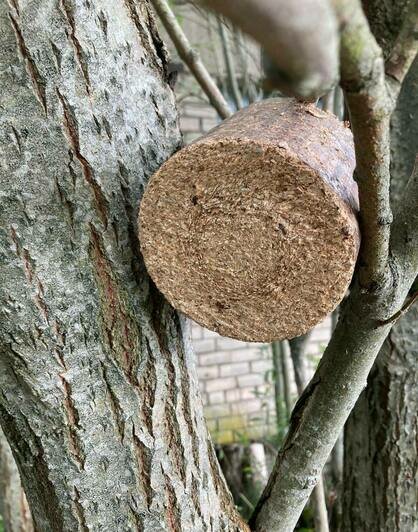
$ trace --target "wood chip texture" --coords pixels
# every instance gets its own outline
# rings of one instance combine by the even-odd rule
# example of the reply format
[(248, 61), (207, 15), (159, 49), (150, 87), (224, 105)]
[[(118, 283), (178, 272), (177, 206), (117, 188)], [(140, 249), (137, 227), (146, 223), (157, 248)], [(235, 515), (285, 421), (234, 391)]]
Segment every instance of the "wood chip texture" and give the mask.
[(150, 180), (141, 205), (139, 220), (139, 232), (142, 252), (151, 277), (172, 305), (202, 325), (225, 336), (247, 341), (268, 341), (295, 337), (308, 331), (336, 307), (344, 295), (352, 277), (360, 241), (357, 219), (358, 203), (357, 189), (352, 177), (355, 161), (351, 131), (331, 114), (291, 100), (272, 99), (254, 104), (239, 112), (197, 141), (178, 152), (165, 163)]

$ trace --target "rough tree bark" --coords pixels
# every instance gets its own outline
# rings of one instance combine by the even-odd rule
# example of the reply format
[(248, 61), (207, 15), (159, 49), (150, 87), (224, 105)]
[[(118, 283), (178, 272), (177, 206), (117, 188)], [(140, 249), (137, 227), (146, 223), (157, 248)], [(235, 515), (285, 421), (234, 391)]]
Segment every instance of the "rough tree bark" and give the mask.
[(136, 208), (147, 177), (180, 145), (173, 95), (167, 81), (165, 49), (159, 39), (146, 3), (129, 0), (62, 0), (58, 1), (0, 0), (0, 198), (0, 420), (16, 459), (37, 529), (48, 531), (99, 530), (241, 530), (246, 528), (238, 518), (222, 478), (204, 423), (187, 324), (164, 300), (150, 282), (139, 254), (136, 233)]
[(9, 445), (2, 430), (0, 428), (0, 513), (3, 519), (3, 525), (5, 532), (33, 532), (33, 524), (25, 493), (22, 487), (18, 470)]
[[(369, 530), (373, 532), (409, 532), (415, 529), (418, 482), (417, 469), (418, 396), (417, 392), (418, 374), (417, 356), (418, 350), (418, 311), (416, 306), (395, 325), (384, 345), (369, 377), (367, 389), (361, 396), (346, 426), (344, 472), (344, 531)], [(411, 172), (418, 149), (418, 59), (416, 59), (403, 86), (396, 111), (393, 116), (391, 133), (392, 155), (391, 167), (393, 182), (392, 195), (397, 198), (405, 184), (405, 177)], [(386, 42), (390, 40), (389, 32), (393, 30), (392, 23), (386, 33)], [(382, 30), (385, 26), (381, 25), (377, 35), (382, 37)], [(396, 15), (396, 9), (388, 14)], [(391, 15), (385, 20), (393, 20)]]

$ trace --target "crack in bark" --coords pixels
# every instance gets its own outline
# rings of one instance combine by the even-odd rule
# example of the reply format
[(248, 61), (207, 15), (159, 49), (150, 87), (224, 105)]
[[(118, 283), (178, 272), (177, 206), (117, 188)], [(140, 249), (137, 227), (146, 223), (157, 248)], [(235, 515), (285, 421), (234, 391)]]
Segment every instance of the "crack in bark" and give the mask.
[(89, 527), (88, 529), (86, 518), (83, 507), (80, 500), (80, 493), (76, 486), (74, 486), (74, 492), (75, 496), (73, 500), (76, 511), (76, 515), (82, 532), (89, 532)]
[(21, 140), (20, 136), (18, 132), (12, 124), (11, 127), (12, 132), (11, 137), (15, 144), (19, 154), (21, 154), (22, 153)]
[(155, 402), (155, 392), (157, 383), (156, 366), (156, 362), (151, 349), (148, 338), (145, 337), (145, 347), (147, 351), (147, 362), (139, 383), (138, 388), (141, 392), (142, 402), (140, 414), (147, 430), (152, 437), (154, 436), (153, 423), (153, 410)]
[[(68, 216), (68, 220), (72, 235), (73, 237), (75, 233), (74, 216), (74, 210), (75, 212), (74, 204), (68, 199), (64, 189), (61, 186), (58, 180), (58, 176), (55, 176), (55, 182), (60, 200), (61, 204), (63, 205)], [(73, 246), (73, 241), (71, 238), (71, 246)]]
[(77, 432), (80, 428), (79, 421), (79, 414), (72, 396), (72, 388), (70, 384), (63, 375), (60, 375), (60, 379), (62, 384), (64, 395), (64, 401), (63, 403), (68, 423), (68, 432), (71, 454), (77, 463), (80, 469), (84, 470), (85, 456)]
[(8, 0), (8, 2), (11, 8), (14, 9), (18, 17), (19, 15), (20, 17), (20, 10), (18, 2), (18, 0)]
[(20, 53), (23, 59), (30, 79), (33, 87), (35, 96), (41, 105), (46, 117), (48, 114), (45, 89), (46, 85), (45, 81), (41, 75), (34, 60), (33, 59), (26, 44), (20, 27), (15, 17), (9, 12), (9, 17), (13, 28)]
[(103, 363), (100, 363), (102, 370), (102, 374), (103, 378), (110, 401), (110, 406), (118, 433), (121, 444), (124, 440), (125, 430), (125, 421), (123, 415), (123, 410), (121, 407), (117, 396), (113, 390), (107, 375), (106, 369)]
[(140, 245), (137, 233), (137, 229), (136, 210), (133, 206), (133, 202), (130, 197), (130, 175), (128, 170), (120, 159), (118, 159), (118, 167), (120, 179), (120, 187), (123, 200), (123, 204), (128, 222), (127, 225), (128, 238), (131, 252), (132, 252), (131, 268), (137, 282), (138, 286), (142, 286), (145, 270), (145, 268), (140, 250)]
[(7, 344), (9, 351), (13, 354), (15, 359), (19, 360), (23, 367), (26, 369), (28, 368), (28, 364), (24, 357), (14, 348), (12, 343), (8, 343), (10, 344)]
[(192, 472), (191, 481), (191, 496), (193, 503), (193, 505), (197, 515), (201, 518), (203, 517), (202, 514), (202, 510), (199, 498), (200, 486), (200, 484), (198, 480)]
[(185, 449), (182, 441), (180, 428), (176, 410), (178, 403), (178, 392), (175, 383), (176, 379), (175, 368), (171, 358), (171, 353), (166, 349), (162, 348), (161, 352), (165, 359), (167, 374), (167, 393), (165, 405), (165, 411), (164, 422), (166, 430), (168, 453), (173, 461), (176, 470), (179, 474), (184, 486), (186, 483)]
[(163, 472), (163, 474), (165, 481), (165, 487), (166, 509), (166, 521), (170, 531), (173, 532), (178, 532), (182, 530), (181, 521), (181, 514), (174, 488), (169, 477)]
[(100, 11), (98, 17), (99, 23), (104, 37), (106, 41), (108, 37), (108, 22), (105, 15), (103, 11)]
[(289, 425), (291, 429), (287, 435), (285, 443), (284, 443), (282, 452), (283, 454), (289, 449), (293, 446), (293, 441), (297, 433), (306, 408), (308, 405), (313, 395), (316, 388), (321, 382), (321, 377), (311, 381), (300, 396), (296, 403), (291, 415)]
[(155, 23), (149, 10), (146, 11), (147, 16), (148, 32), (141, 23), (141, 18), (136, 5), (136, 0), (124, 0), (124, 3), (131, 18), (135, 26), (142, 45), (145, 49), (147, 58), (150, 58), (152, 63), (160, 72), (164, 80), (168, 82), (168, 54), (164, 44), (157, 34)]
[(37, 292), (34, 297), (35, 303), (40, 313), (43, 317), (47, 324), (49, 325), (49, 311), (46, 303), (44, 299), (44, 291), (43, 286), (40, 280), (38, 278), (37, 283)]
[(139, 386), (137, 375), (139, 351), (141, 336), (138, 324), (131, 316), (121, 292), (121, 288), (116, 280), (112, 269), (104, 250), (102, 239), (94, 226), (90, 223), (90, 254), (92, 259), (101, 301), (101, 313), (104, 330), (110, 351), (123, 371), (129, 383), (135, 387)]
[(86, 181), (90, 186), (94, 194), (96, 209), (103, 224), (107, 229), (108, 221), (107, 217), (108, 203), (100, 185), (95, 179), (94, 172), (90, 164), (85, 157), (81, 154), (77, 121), (74, 112), (64, 96), (60, 92), (57, 87), (56, 92), (62, 106), (64, 119), (63, 124), (64, 130), (66, 133), (66, 137), (74, 153), (74, 154), (81, 166), (82, 172)]
[(51, 48), (54, 58), (56, 69), (58, 74), (61, 74), (61, 70), (62, 56), (61, 52), (57, 46), (50, 39), (50, 44)]
[(135, 426), (133, 423), (132, 428), (132, 438), (137, 465), (139, 473), (140, 487), (141, 491), (143, 492), (148, 510), (150, 509), (153, 498), (153, 489), (151, 485), (151, 477), (152, 455), (151, 451), (147, 447), (140, 439), (135, 432)]
[(184, 417), (192, 445), (192, 454), (195, 466), (198, 470), (200, 465), (199, 448), (199, 442), (191, 413), (191, 409), (190, 394), (191, 396), (190, 383), (188, 369), (186, 365), (184, 350), (180, 340), (182, 335), (180, 320), (177, 314), (174, 316), (177, 332), (177, 344), (178, 360), (180, 368), (180, 372), (181, 390), (183, 406)]
[(33, 262), (27, 249), (21, 247), (15, 228), (11, 227), (10, 229), (11, 237), (15, 245), (16, 255), (22, 260), (23, 270), (29, 285), (36, 286), (37, 292), (34, 296), (34, 302), (40, 313), (49, 326), (49, 311), (46, 303), (44, 299), (44, 289), (42, 283), (37, 275), (35, 274), (34, 269)]
[(112, 139), (112, 134), (111, 130), (110, 125), (107, 119), (103, 115), (102, 120), (102, 122), (104, 126), (106, 133), (107, 136), (110, 142)]
[(79, 67), (83, 77), (87, 94), (90, 96), (91, 90), (90, 80), (89, 76), (87, 63), (84, 51), (76, 35), (76, 28), (74, 14), (74, 9), (69, 0), (60, 0), (60, 7), (70, 28), (67, 34), (74, 50), (76, 61)]
[(164, 333), (164, 329), (166, 322), (171, 317), (166, 315), (166, 311), (169, 307), (159, 294), (155, 294), (152, 318), (161, 354), (164, 358), (165, 366), (167, 373), (167, 378), (166, 383), (167, 391), (165, 401), (165, 410), (164, 423), (166, 430), (168, 453), (184, 485), (186, 485), (186, 480), (185, 451), (181, 436), (181, 432), (177, 414), (178, 400), (178, 388), (176, 385), (176, 370), (172, 358), (172, 354), (167, 345), (166, 336)]
[(23, 248), (22, 255), (23, 264), (26, 277), (29, 283), (32, 284), (33, 282), (33, 277), (34, 275), (30, 255), (27, 249)]
[(20, 245), (16, 230), (12, 225), (10, 228), (11, 237), (13, 242), (15, 246), (15, 251), (16, 255), (20, 257), (21, 253), (20, 249)]

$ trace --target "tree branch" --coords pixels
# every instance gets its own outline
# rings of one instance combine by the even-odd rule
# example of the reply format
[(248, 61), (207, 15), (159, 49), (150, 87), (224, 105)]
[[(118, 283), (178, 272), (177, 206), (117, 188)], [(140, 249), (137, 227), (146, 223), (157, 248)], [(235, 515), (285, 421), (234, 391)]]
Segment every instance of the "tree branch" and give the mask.
[(394, 276), (401, 279), (408, 276), (418, 275), (418, 156), (417, 156), (412, 174), (396, 207), (396, 212), (392, 230), (390, 251), (395, 272)]
[(418, 3), (414, 0), (410, 0), (409, 4), (409, 8), (406, 15), (400, 32), (385, 66), (387, 76), (389, 77), (388, 81), (396, 94), (399, 92), (402, 82), (412, 63), (418, 51)]
[(342, 27), (341, 40), (341, 84), (344, 90), (350, 113), (356, 152), (356, 166), (355, 177), (358, 184), (360, 205), (360, 221), (362, 233), (362, 242), (359, 265), (359, 276), (361, 285), (367, 289), (381, 289), (391, 281), (388, 268), (390, 233), (390, 226), (393, 219), (390, 204), (390, 118), (395, 106), (401, 83), (417, 52), (418, 43), (417, 34), (418, 8), (416, 2), (411, 2), (404, 14), (404, 23), (393, 50), (385, 66), (382, 52), (371, 32), (359, 0), (334, 0), (335, 8)]
[(344, 90), (350, 114), (350, 119), (354, 137), (356, 156), (355, 178), (358, 184), (360, 205), (360, 221), (362, 237), (359, 266), (360, 284), (367, 289), (381, 288), (388, 282), (386, 269), (389, 251), (390, 229), (392, 218), (389, 193), (390, 189), (390, 159), (389, 128), (390, 118), (393, 106), (388, 94), (385, 78), (383, 54), (370, 30), (367, 20), (362, 10), (359, 0), (339, 0), (336, 6), (339, 19), (342, 25), (341, 42), (341, 85)]
[(410, 308), (418, 299), (418, 292), (415, 292), (411, 298), (404, 304), (402, 308), (398, 311), (391, 317), (385, 320), (381, 321), (381, 325), (392, 324), (393, 324), (404, 315), (407, 313)]
[(348, 297), (334, 333), (314, 376), (297, 403), (292, 414), (289, 431), (278, 457), (267, 486), (250, 521), (251, 529), (260, 532), (288, 532), (293, 529), (317, 481), (349, 414), (366, 384), (369, 373), (392, 324), (381, 325), (381, 321), (395, 312), (402, 304), (416, 276), (410, 268), (399, 272), (399, 282), (389, 290), (378, 295), (366, 292), (357, 283)]
[(259, 42), (277, 66), (278, 74), (276, 81), (280, 89), (288, 94), (308, 99), (314, 99), (331, 89), (338, 81), (338, 37), (336, 20), (328, 0), (301, 0), (297, 3), (284, 0), (200, 0), (200, 3), (229, 18), (232, 22)]
[(193, 49), (190, 43), (169, 6), (166, 0), (150, 0), (153, 6), (170, 37), (179, 55), (191, 71), (212, 105), (216, 110), (221, 118), (225, 119), (232, 114), (228, 104), (208, 71), (201, 60), (197, 51)]

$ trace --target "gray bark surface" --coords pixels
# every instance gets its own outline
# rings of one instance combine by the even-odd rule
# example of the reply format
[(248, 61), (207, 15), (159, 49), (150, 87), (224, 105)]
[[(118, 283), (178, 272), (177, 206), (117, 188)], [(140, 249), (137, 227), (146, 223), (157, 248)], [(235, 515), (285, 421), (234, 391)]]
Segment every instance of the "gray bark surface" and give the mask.
[(62, 0), (56, 1), (0, 0), (0, 351), (0, 420), (16, 459), (38, 531), (75, 531), (244, 530), (225, 487), (205, 425), (187, 323), (168, 305), (149, 280), (140, 255), (136, 234), (136, 209), (148, 176), (180, 145), (174, 97), (167, 83), (165, 50), (156, 33), (146, 2), (127, 0)]
[(27, 500), (21, 484), (19, 472), (12, 454), (10, 447), (2, 430), (0, 428), (0, 513), (3, 519), (3, 528), (5, 532), (34, 532), (33, 524)]
[(418, 310), (414, 307), (392, 330), (382, 349), (370, 375), (367, 389), (362, 395), (348, 421), (345, 434), (344, 487), (343, 532), (355, 532), (366, 529), (372, 532), (412, 532), (417, 530), (417, 494), (418, 490), (416, 437), (417, 429), (418, 396), (417, 391), (418, 371), (416, 360), (418, 349)]
[[(418, 375), (417, 355), (418, 351), (418, 309), (413, 307), (393, 328), (381, 351), (368, 380), (368, 387), (361, 396), (346, 426), (344, 470), (344, 531), (368, 530), (372, 532), (409, 532), (417, 530), (417, 509), (418, 477), (417, 473), (418, 451), (416, 443), (418, 432), (418, 395), (417, 391)], [(392, 196), (398, 197), (413, 166), (418, 147), (418, 59), (416, 59), (403, 86), (397, 108), (393, 116), (391, 137), (392, 143)]]

